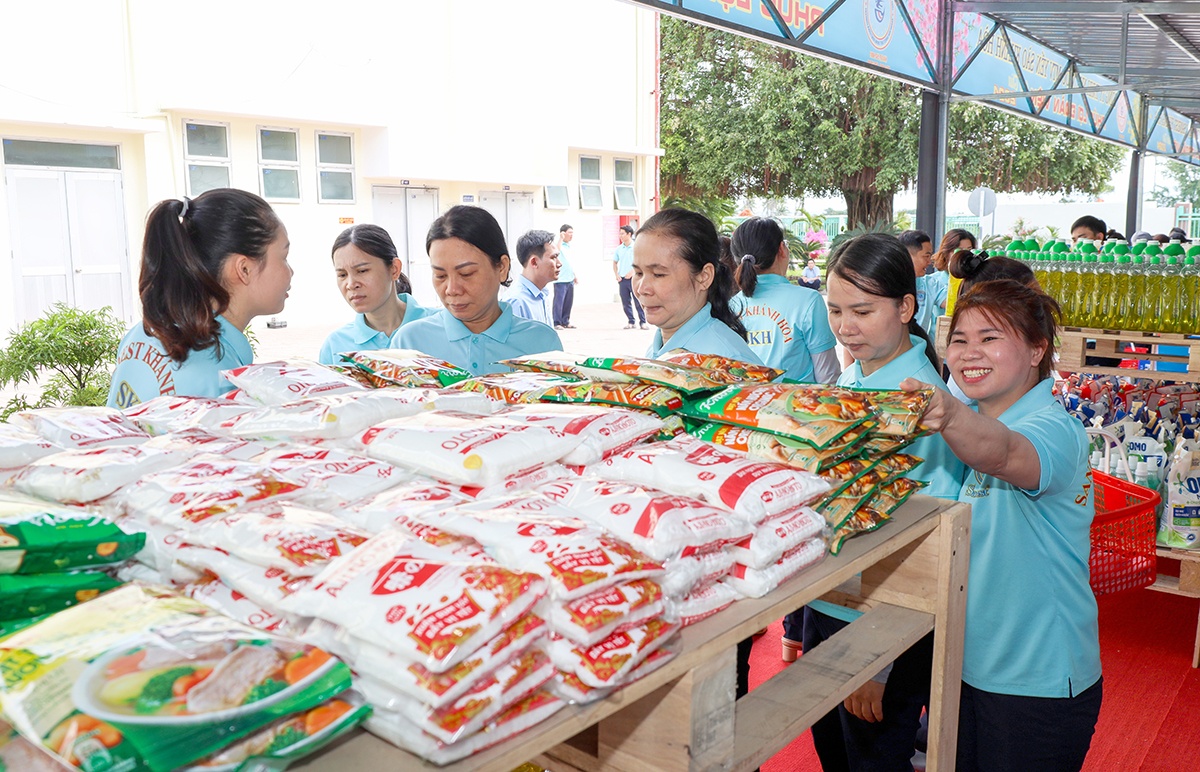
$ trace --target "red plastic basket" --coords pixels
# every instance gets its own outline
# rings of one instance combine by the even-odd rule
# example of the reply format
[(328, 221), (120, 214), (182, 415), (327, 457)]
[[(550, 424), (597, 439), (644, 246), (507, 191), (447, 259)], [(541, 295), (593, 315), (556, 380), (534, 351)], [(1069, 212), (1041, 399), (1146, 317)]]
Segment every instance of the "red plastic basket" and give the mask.
[(1161, 498), (1155, 491), (1097, 471), (1093, 471), (1095, 515), (1091, 529), (1090, 580), (1094, 595), (1106, 595), (1148, 586), (1156, 580), (1156, 510)]

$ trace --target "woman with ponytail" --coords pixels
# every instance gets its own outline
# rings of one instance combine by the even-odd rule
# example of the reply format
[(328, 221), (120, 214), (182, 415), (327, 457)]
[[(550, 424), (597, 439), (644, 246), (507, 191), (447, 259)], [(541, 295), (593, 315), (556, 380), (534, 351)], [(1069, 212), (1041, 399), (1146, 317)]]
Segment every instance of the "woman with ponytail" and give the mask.
[[(917, 310), (915, 273), (908, 249), (895, 237), (882, 234), (866, 234), (846, 241), (831, 254), (827, 270), (829, 322), (838, 340), (855, 358), (838, 380), (838, 385), (867, 389), (899, 389), (900, 383), (912, 378), (944, 391), (940, 365), (932, 343), (914, 317)], [(891, 669), (878, 674), (812, 727), (814, 743), (824, 769), (905, 769), (910, 761), (921, 714), (929, 699), (933, 634), (929, 634), (898, 658)], [(924, 493), (957, 501), (966, 469), (940, 435), (918, 438), (904, 451), (925, 460), (906, 476), (929, 483)], [(859, 612), (817, 600), (804, 609), (802, 626), (793, 614), (785, 619), (784, 658), (793, 655), (801, 640), (806, 653), (847, 625)]]
[(727, 267), (721, 263), (719, 237), (713, 224), (703, 215), (683, 209), (666, 209), (652, 216), (641, 227), (634, 245), (633, 291), (645, 312), (647, 321), (657, 328), (647, 356), (655, 359), (671, 349), (684, 349), (697, 353), (718, 355), (756, 364), (762, 363), (746, 343), (746, 329), (730, 307), (732, 286)]
[(139, 282), (143, 320), (129, 331), (120, 344), (108, 405), (123, 408), (163, 395), (215, 397), (233, 388), (222, 376), (221, 371), (252, 363), (252, 351), (243, 330), (255, 316), (277, 314), (283, 310), (293, 272), (287, 261), (290, 244), (285, 227), (268, 204), (256, 194), (225, 187), (206, 192), (195, 199), (171, 199), (160, 202), (147, 217)]
[(830, 328), (824, 302), (820, 294), (814, 290), (793, 285), (787, 279), (789, 253), (782, 226), (776, 221), (760, 217), (750, 217), (738, 226), (732, 236), (731, 250), (737, 265), (735, 276), (740, 292), (733, 298), (733, 306), (748, 331), (747, 343), (765, 364), (784, 371), (784, 376), (793, 381), (830, 383), (836, 380), (841, 371), (836, 352), (836, 340)]

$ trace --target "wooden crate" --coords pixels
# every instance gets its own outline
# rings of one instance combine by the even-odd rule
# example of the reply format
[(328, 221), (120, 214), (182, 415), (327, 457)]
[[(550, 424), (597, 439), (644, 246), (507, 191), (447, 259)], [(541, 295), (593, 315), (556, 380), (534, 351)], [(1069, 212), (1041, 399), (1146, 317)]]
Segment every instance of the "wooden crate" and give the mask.
[[(1161, 547), (1156, 550), (1157, 558), (1176, 560), (1180, 562), (1180, 571), (1178, 577), (1160, 574), (1149, 589), (1193, 598), (1200, 597), (1200, 551), (1165, 548)], [(1193, 668), (1200, 668), (1200, 616), (1198, 616), (1197, 631), (1194, 647), (1192, 664)]]
[[(892, 521), (877, 531), (850, 540), (839, 555), (825, 560), (761, 599), (746, 599), (682, 631), (680, 655), (662, 668), (597, 703), (566, 708), (514, 738), (454, 764), (438, 768), (361, 730), (294, 768), (303, 770), (336, 772), (385, 769), (455, 772), (507, 772), (529, 760), (558, 772), (754, 770), (928, 632), (934, 630), (934, 656), (931, 689), (928, 771), (947, 770), (954, 767), (969, 548), (970, 506), (917, 495), (896, 512)], [(820, 597), (866, 609), (864, 615), (742, 699), (735, 699), (736, 643), (811, 600)]]

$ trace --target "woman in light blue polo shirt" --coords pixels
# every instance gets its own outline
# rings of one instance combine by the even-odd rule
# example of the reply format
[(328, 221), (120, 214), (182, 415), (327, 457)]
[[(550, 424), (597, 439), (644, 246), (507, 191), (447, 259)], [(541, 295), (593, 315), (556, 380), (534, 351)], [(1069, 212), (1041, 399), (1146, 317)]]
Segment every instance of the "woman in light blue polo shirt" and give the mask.
[[(838, 379), (838, 385), (866, 389), (897, 389), (905, 379), (917, 378), (945, 391), (935, 347), (917, 321), (916, 279), (909, 251), (896, 237), (882, 234), (866, 234), (843, 243), (831, 255), (827, 265), (827, 299), (830, 327), (854, 360)], [(814, 744), (825, 768), (876, 769), (902, 769), (909, 764), (922, 710), (929, 698), (932, 643), (931, 633), (899, 657), (891, 668), (859, 688), (838, 708), (813, 725)], [(905, 451), (925, 460), (906, 476), (930, 483), (923, 493), (957, 500), (966, 469), (940, 436), (934, 435), (915, 440)], [(804, 608), (802, 631), (792, 614), (785, 621), (784, 653), (800, 639), (806, 652), (831, 636), (859, 615), (842, 607), (818, 601)]]
[[(1100, 710), (1102, 691), (1097, 605), (1089, 584), (1090, 528), (1094, 512), (1085, 428), (1052, 397), (1051, 367), (1060, 310), (1054, 299), (1016, 280), (980, 282), (958, 298), (950, 329), (946, 360), (954, 377), (979, 411), (939, 391), (922, 422), (939, 433), (969, 468), (959, 499), (973, 506), (957, 770), (1078, 770), (1082, 767)], [(922, 378), (903, 383), (904, 388), (920, 388)]]
[(762, 362), (746, 343), (746, 329), (730, 308), (732, 283), (726, 266), (720, 262), (720, 241), (714, 225), (703, 215), (683, 209), (666, 209), (655, 214), (642, 225), (634, 243), (633, 288), (649, 322), (657, 328), (646, 357), (656, 358), (673, 349), (684, 349), (695, 353), (719, 355), (754, 364)]
[(499, 360), (562, 349), (559, 335), (550, 326), (514, 315), (508, 305), (499, 299), (500, 287), (509, 285), (511, 262), (502, 230), (493, 216), (480, 207), (459, 205), (453, 207), (434, 221), (427, 234), (426, 247), (432, 265), (433, 285), (446, 311), (403, 325), (392, 338), (391, 348), (415, 349), (447, 361), (476, 375), (509, 371)]
[(322, 364), (335, 364), (341, 361), (340, 353), (388, 348), (390, 339), (401, 326), (435, 312), (421, 306), (406, 292), (400, 292), (397, 287), (408, 286), (394, 242), (384, 228), (371, 224), (359, 224), (346, 229), (336, 238), (332, 248), (332, 259), (339, 290), (349, 305), (357, 312), (354, 320), (330, 334), (321, 347), (318, 359)]
[(254, 317), (282, 312), (293, 273), (287, 262), (289, 243), (286, 228), (263, 198), (241, 190), (222, 187), (196, 197), (162, 201), (151, 211), (146, 223), (139, 282), (143, 318), (120, 342), (107, 405), (122, 409), (164, 395), (215, 397), (233, 389), (220, 372), (252, 363), (252, 350), (243, 331)]
[(750, 217), (739, 225), (732, 235), (731, 251), (738, 267), (734, 276), (741, 291), (733, 298), (732, 306), (747, 329), (749, 346), (765, 364), (784, 371), (784, 377), (794, 381), (832, 383), (842, 371), (836, 353), (836, 341), (830, 327), (824, 301), (818, 291), (793, 285), (786, 279), (790, 258), (783, 228), (777, 221), (760, 217)]

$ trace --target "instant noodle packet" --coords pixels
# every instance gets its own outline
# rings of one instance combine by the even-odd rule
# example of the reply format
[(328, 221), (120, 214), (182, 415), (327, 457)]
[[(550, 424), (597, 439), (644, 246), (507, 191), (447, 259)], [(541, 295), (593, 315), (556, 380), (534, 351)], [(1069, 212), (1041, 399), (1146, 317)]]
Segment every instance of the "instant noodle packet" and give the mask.
[(899, 478), (885, 484), (878, 490), (874, 499), (870, 502), (870, 506), (881, 511), (886, 515), (890, 515), (912, 496), (912, 495), (928, 485), (928, 483), (907, 478)]
[(828, 448), (852, 430), (874, 416), (874, 411), (866, 397), (859, 393), (840, 387), (816, 385), (765, 384), (746, 386), (731, 386), (707, 398), (685, 405), (684, 414), (698, 420), (737, 425), (799, 441), (818, 449)]
[(23, 619), (51, 613), (94, 599), (103, 592), (120, 586), (121, 582), (100, 571), (81, 570), (76, 572), (17, 575), (0, 575), (0, 620)]
[(656, 359), (660, 361), (707, 371), (707, 377), (715, 381), (720, 381), (727, 385), (743, 384), (748, 382), (767, 383), (775, 380), (783, 375), (784, 371), (759, 364), (751, 363), (713, 354), (702, 354), (682, 349), (671, 349)]
[(839, 554), (847, 540), (862, 533), (866, 533), (877, 529), (890, 520), (890, 516), (884, 512), (871, 506), (861, 506), (852, 513), (835, 532), (830, 540), (829, 549), (831, 554)]
[(723, 388), (729, 382), (720, 376), (715, 376), (708, 371), (694, 366), (675, 364), (654, 359), (631, 357), (591, 357), (584, 360), (583, 366), (615, 372), (633, 379), (668, 387), (688, 395), (693, 395), (703, 392), (708, 392)]
[(608, 370), (583, 366), (584, 357), (562, 351), (554, 351), (502, 360), (499, 363), (520, 371), (543, 372), (585, 381), (607, 381), (617, 383), (631, 383), (633, 379)]
[(683, 401), (678, 390), (652, 384), (626, 383), (617, 383), (609, 381), (587, 382), (549, 387), (542, 392), (540, 398), (542, 402), (587, 403), (607, 404), (620, 407), (652, 411), (661, 418), (666, 418), (683, 407)]
[(480, 393), (494, 401), (511, 404), (537, 402), (545, 389), (552, 387), (576, 383), (578, 379), (570, 376), (566, 377), (549, 373), (522, 371), (478, 376), (459, 381), (449, 388), (462, 391)]
[(365, 388), (355, 380), (317, 363), (301, 359), (251, 364), (221, 372), (227, 380), (256, 402), (266, 405), (280, 405), (304, 399), (350, 392), (362, 392)]
[(146, 539), (144, 534), (123, 529), (107, 518), (86, 510), (61, 506), (14, 493), (0, 491), (0, 574), (41, 574), (122, 562), (132, 557), (143, 549)]
[(933, 396), (933, 387), (910, 392), (895, 390), (857, 390), (866, 395), (877, 411), (879, 425), (873, 430), (876, 434), (903, 437), (915, 435), (920, 431), (920, 421)]
[(25, 738), (44, 746), (69, 766), (88, 770), (107, 769), (174, 770), (196, 762), (281, 719), (316, 707), (350, 687), (350, 669), (323, 651), (259, 631), (216, 614), (198, 602), (153, 588), (126, 586), (81, 606), (60, 612), (0, 642), (0, 664), (5, 674), (0, 701), (5, 714)]
[(858, 442), (866, 432), (859, 427), (848, 432), (824, 449), (818, 449), (805, 442), (741, 426), (705, 421), (690, 432), (696, 438), (742, 452), (759, 459), (781, 464), (813, 473), (820, 473), (842, 460), (859, 452)]
[(149, 439), (149, 435), (119, 410), (105, 407), (48, 407), (14, 413), (9, 419), (10, 424), (23, 427), (50, 442), (63, 448), (94, 448), (115, 445), (138, 445)]
[(897, 453), (884, 457), (880, 460), (875, 469), (885, 476), (885, 485), (905, 475), (923, 463), (924, 459), (910, 454)]
[(442, 388), (471, 377), (470, 373), (450, 363), (414, 350), (390, 349), (342, 353), (343, 358), (376, 377), (397, 386)]

